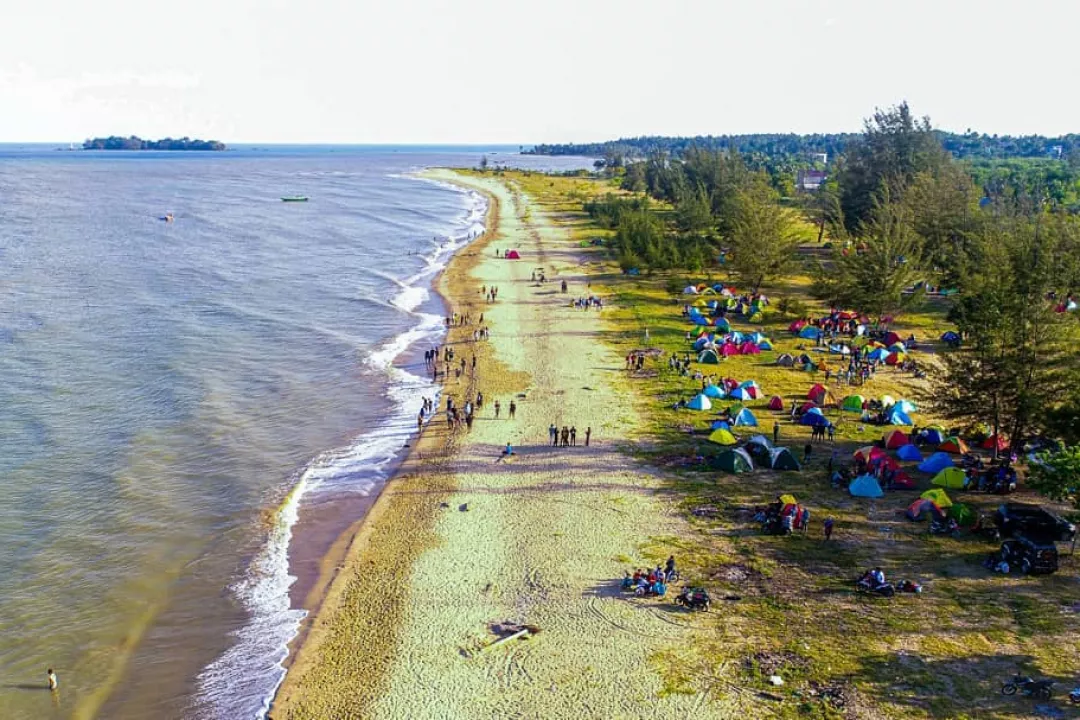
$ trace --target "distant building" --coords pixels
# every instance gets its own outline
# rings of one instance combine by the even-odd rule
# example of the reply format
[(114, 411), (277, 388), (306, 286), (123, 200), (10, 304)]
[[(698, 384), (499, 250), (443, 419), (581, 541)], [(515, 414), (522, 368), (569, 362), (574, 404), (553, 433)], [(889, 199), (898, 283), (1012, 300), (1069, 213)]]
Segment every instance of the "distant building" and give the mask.
[(799, 191), (817, 191), (825, 181), (827, 176), (826, 172), (818, 170), (798, 170), (796, 186)]
[(811, 153), (810, 156), (811, 161), (817, 163), (819, 162), (824, 165), (827, 165), (828, 158), (828, 154), (824, 152), (819, 153)]
[(1054, 145), (1049, 148), (1049, 157), (1055, 159), (1061, 159), (1063, 155), (1063, 145)]

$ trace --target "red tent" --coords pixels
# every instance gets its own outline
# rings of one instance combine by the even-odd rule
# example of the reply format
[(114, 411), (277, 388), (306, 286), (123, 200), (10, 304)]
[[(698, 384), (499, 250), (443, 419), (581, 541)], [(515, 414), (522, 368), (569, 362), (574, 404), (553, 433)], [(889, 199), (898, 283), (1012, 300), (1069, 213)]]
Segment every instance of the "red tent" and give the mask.
[(999, 435), (990, 435), (981, 445), (982, 448), (992, 450), (996, 446), (999, 453), (1006, 451), (1009, 447), (1008, 441), (1003, 437)]
[(880, 458), (886, 457), (884, 452), (882, 449), (875, 446), (866, 446), (868, 447), (861, 448), (854, 453), (854, 457), (857, 459), (861, 458), (865, 462), (869, 463)]
[(520, 256), (517, 250), (508, 250), (505, 255), (505, 259), (520, 259)]
[(965, 442), (957, 436), (953, 436), (948, 438), (942, 443), (937, 448), (939, 452), (943, 452), (962, 455), (968, 453), (969, 449)]
[(769, 410), (783, 410), (784, 406), (782, 398), (778, 395), (774, 395), (770, 400), (768, 406)]
[(895, 489), (916, 489), (916, 484), (908, 474), (903, 471), (899, 471), (893, 476), (892, 483), (892, 487)]
[(891, 449), (896, 449), (911, 442), (906, 434), (899, 430), (892, 430), (885, 434), (883, 438), (886, 448)]
[(904, 358), (903, 353), (896, 352), (892, 352), (886, 357), (885, 361), (886, 365), (894, 366), (902, 362)]
[(885, 335), (884, 343), (887, 347), (899, 342), (902, 342), (902, 338), (895, 332), (890, 332)]
[(721, 354), (726, 357), (738, 354), (738, 350), (737, 346), (729, 341), (723, 344), (720, 349)]
[(796, 320), (788, 326), (789, 331), (796, 333), (806, 326), (806, 322), (803, 320)]
[(757, 344), (750, 342), (744, 342), (739, 348), (740, 354), (747, 355), (756, 354), (760, 354), (761, 350)]
[(823, 397), (827, 392), (827, 390), (822, 384), (815, 384), (808, 392), (806, 397), (810, 400), (817, 402), (819, 397)]

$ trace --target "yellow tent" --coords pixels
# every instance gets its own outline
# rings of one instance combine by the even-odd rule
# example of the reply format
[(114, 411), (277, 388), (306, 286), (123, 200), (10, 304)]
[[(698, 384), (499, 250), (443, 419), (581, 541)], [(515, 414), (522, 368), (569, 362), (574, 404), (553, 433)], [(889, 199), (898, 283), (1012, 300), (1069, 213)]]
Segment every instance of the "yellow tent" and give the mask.
[(953, 489), (963, 489), (966, 485), (967, 478), (964, 471), (955, 467), (948, 467), (939, 472), (931, 481), (933, 485)]
[(939, 488), (934, 488), (924, 492), (920, 497), (931, 501), (939, 507), (943, 509), (950, 507), (953, 503), (944, 490)]
[(779, 500), (782, 504), (787, 505), (794, 505), (798, 504), (796, 499), (793, 495), (789, 494), (784, 494), (779, 496)]
[(711, 433), (708, 439), (712, 442), (725, 446), (735, 445), (738, 441), (733, 434), (728, 430), (723, 428), (719, 428)]
[(888, 408), (896, 404), (896, 400), (890, 395), (887, 394), (880, 397), (880, 402), (884, 408)]

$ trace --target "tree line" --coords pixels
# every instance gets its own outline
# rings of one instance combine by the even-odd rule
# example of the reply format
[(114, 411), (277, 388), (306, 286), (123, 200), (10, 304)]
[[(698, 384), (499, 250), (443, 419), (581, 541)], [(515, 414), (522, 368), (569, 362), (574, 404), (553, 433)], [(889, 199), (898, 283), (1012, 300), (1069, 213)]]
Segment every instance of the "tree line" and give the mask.
[(218, 141), (194, 139), (186, 137), (177, 139), (169, 138), (154, 141), (142, 139), (136, 136), (124, 137), (114, 136), (87, 139), (82, 146), (84, 150), (156, 150), (179, 151), (226, 151), (226, 145)]

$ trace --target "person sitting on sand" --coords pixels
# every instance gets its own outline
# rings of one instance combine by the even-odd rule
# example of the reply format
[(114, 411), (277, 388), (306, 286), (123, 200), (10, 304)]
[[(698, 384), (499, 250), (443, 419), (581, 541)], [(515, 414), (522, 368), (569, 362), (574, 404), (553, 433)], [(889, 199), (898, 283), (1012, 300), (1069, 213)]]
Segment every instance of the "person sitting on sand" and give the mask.
[(500, 457), (495, 462), (500, 462), (507, 459), (515, 454), (512, 447), (512, 444), (508, 441)]
[(662, 578), (658, 578), (653, 584), (651, 588), (654, 593), (658, 596), (664, 596), (666, 593), (666, 584)]

